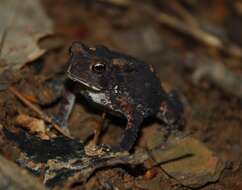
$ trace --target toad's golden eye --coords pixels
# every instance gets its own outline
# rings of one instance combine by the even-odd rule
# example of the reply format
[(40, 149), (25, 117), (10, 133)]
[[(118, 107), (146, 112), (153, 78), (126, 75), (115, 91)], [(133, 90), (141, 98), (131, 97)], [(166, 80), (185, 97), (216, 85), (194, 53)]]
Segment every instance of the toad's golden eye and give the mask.
[(94, 64), (93, 64), (91, 68), (93, 70), (91, 71), (95, 71), (94, 72), (99, 74), (104, 72), (106, 68), (106, 67), (105, 63), (99, 62)]

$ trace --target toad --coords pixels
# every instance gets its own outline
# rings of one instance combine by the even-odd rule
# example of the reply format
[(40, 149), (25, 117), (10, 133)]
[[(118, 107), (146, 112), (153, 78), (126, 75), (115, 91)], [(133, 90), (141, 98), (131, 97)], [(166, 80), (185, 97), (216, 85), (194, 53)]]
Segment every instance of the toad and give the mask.
[[(182, 107), (181, 103), (172, 94), (166, 93), (162, 87), (159, 79), (156, 75), (153, 68), (149, 65), (131, 56), (111, 50), (103, 46), (88, 46), (78, 42), (74, 42), (70, 48), (70, 54), (69, 65), (67, 71), (68, 78), (78, 84), (79, 93), (83, 95), (88, 101), (97, 105), (106, 112), (119, 116), (124, 116), (127, 120), (127, 124), (120, 143), (114, 149), (117, 151), (128, 151), (133, 147), (144, 119), (153, 116), (157, 117), (168, 129), (177, 128), (181, 119)], [(76, 97), (71, 93), (69, 92), (65, 94), (66, 103), (62, 111), (63, 114), (62, 119), (66, 121), (68, 118), (74, 103)]]

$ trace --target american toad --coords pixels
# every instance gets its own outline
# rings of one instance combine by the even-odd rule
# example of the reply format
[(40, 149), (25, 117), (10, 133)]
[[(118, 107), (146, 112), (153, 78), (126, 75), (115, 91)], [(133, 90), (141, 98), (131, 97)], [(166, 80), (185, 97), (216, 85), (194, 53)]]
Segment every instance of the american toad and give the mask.
[[(142, 123), (144, 119), (151, 116), (155, 116), (163, 122), (167, 128), (172, 128), (177, 127), (181, 118), (182, 107), (178, 100), (171, 95), (165, 92), (160, 83), (160, 81), (154, 72), (154, 69), (149, 65), (128, 55), (114, 51), (102, 46), (89, 47), (81, 43), (75, 42), (70, 48), (70, 58), (67, 73), (68, 78), (78, 83), (81, 87), (79, 92), (86, 97), (89, 101), (98, 105), (106, 111), (112, 114), (124, 116), (127, 120), (127, 125), (121, 141), (117, 149), (120, 151), (129, 151), (132, 147), (136, 139)], [(73, 96), (69, 94), (69, 104), (73, 105), (74, 100)], [(67, 119), (72, 106), (67, 106), (68, 110), (65, 115), (65, 119)]]

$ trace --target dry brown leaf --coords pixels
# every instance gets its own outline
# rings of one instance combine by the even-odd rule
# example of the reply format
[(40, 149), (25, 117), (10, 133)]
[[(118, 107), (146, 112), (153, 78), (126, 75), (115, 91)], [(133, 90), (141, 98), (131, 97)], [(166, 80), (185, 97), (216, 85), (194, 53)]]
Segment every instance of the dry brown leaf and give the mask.
[(39, 135), (41, 139), (45, 139), (48, 140), (49, 138), (48, 134), (47, 133), (47, 129), (43, 120), (37, 119), (24, 114), (21, 114), (17, 116), (16, 121), (15, 121), (17, 125), (19, 125), (29, 130), (30, 132), (30, 133), (34, 134), (35, 133)]
[(37, 43), (39, 39), (53, 32), (52, 22), (46, 14), (43, 9), (38, 0), (1, 0), (0, 3), (0, 61), (0, 74), (6, 70), (12, 70), (21, 68), (25, 63), (32, 61), (44, 54), (45, 50), (40, 48)]
[[(171, 136), (165, 144), (164, 139), (164, 131), (158, 130), (154, 128), (150, 129), (146, 129), (146, 133), (150, 135), (146, 138), (147, 144), (147, 149), (152, 150), (152, 154), (153, 160), (157, 163), (163, 163), (160, 165), (164, 171), (182, 184), (182, 185), (194, 188), (197, 188), (202, 186), (209, 182), (214, 182), (218, 179), (224, 167), (224, 164), (219, 157), (218, 157), (209, 149), (201, 142), (194, 138), (190, 136), (186, 136), (182, 133), (175, 136)], [(153, 163), (148, 160), (145, 164), (148, 166)], [(155, 151), (151, 149), (156, 148)]]

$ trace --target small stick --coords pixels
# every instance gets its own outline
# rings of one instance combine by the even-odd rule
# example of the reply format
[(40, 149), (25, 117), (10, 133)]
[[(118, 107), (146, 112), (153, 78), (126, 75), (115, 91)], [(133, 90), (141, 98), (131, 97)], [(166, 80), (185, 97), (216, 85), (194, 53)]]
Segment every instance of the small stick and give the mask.
[(193, 15), (191, 15), (189, 11), (188, 11), (181, 5), (179, 1), (175, 0), (176, 1), (167, 1), (168, 5), (175, 10), (178, 15), (188, 24), (192, 27), (199, 27), (199, 25), (196, 19)]
[(175, 1), (175, 4), (172, 5), (176, 10), (183, 18), (186, 22), (180, 21), (180, 20), (161, 11), (151, 6), (147, 6), (147, 4), (141, 4), (143, 3), (137, 4), (136, 2), (132, 2), (128, 0), (124, 1), (120, 0), (99, 0), (101, 1), (110, 3), (119, 6), (122, 4), (123, 6), (130, 7), (131, 5), (135, 5), (135, 8), (143, 12), (148, 14), (158, 21), (159, 22), (177, 31), (185, 34), (210, 47), (212, 47), (229, 54), (229, 55), (234, 56), (240, 58), (242, 57), (242, 48), (239, 46), (235, 44), (230, 44), (226, 45), (220, 38), (201, 29), (196, 21), (197, 20), (191, 17), (193, 16), (189, 14), (189, 12), (184, 9), (179, 3)]
[(187, 34), (200, 41), (207, 45), (218, 48), (219, 49), (223, 48), (223, 44), (220, 39), (215, 36), (205, 32), (201, 30), (197, 27), (190, 27), (181, 21), (180, 21), (174, 17), (171, 16), (162, 12), (158, 12), (160, 13), (155, 17), (162, 23), (165, 24), (170, 27), (177, 30), (178, 31)]
[(61, 129), (60, 126), (59, 126), (53, 122), (51, 117), (50, 117), (36, 106), (29, 101), (23, 96), (13, 87), (9, 87), (9, 90), (21, 101), (32, 110), (38, 114), (40, 116), (38, 117), (42, 119), (46, 122), (51, 123), (53, 128), (54, 128), (60, 133), (64, 136), (69, 138), (72, 139), (74, 138), (72, 137)]
[(132, 3), (131, 2), (130, 0), (99, 0), (100, 2), (109, 3), (115, 6), (128, 6)]
[(176, 18), (165, 13), (155, 9), (155, 8), (148, 6), (144, 7), (142, 5), (141, 10), (146, 12), (149, 14), (159, 22), (168, 26), (177, 31), (185, 34), (190, 36), (208, 46), (219, 49), (221, 51), (223, 51), (233, 56), (241, 58), (242, 56), (242, 48), (234, 44), (225, 45), (223, 41), (218, 37), (214, 35), (204, 31), (198, 27), (192, 26), (192, 27), (188, 24), (181, 21)]
[(106, 116), (106, 112), (103, 112), (102, 114), (100, 123), (97, 124), (94, 135), (93, 141), (92, 141), (95, 146), (97, 145), (101, 132), (103, 127)]

